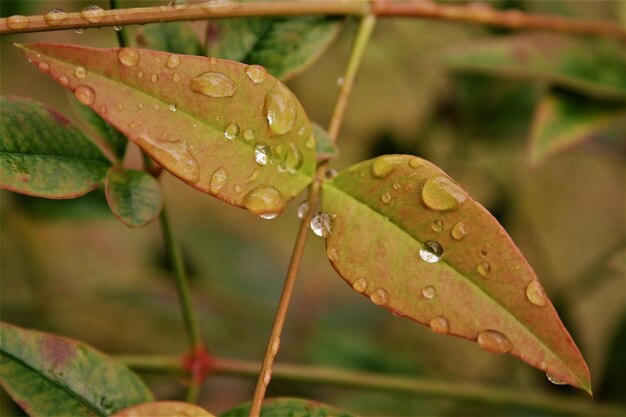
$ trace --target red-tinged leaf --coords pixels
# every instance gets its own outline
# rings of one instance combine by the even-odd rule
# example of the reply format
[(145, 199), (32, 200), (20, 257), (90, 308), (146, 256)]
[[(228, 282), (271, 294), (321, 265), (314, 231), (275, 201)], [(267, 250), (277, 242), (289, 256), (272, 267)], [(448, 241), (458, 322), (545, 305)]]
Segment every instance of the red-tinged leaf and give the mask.
[(37, 102), (28, 99), (16, 97), (1, 97), (0, 102), (2, 110), (0, 116), (0, 188), (32, 196), (59, 199), (65, 199), (78, 197), (97, 188), (103, 183), (107, 169), (111, 164), (94, 144), (89, 141), (69, 120), (59, 113)]
[(105, 189), (107, 201), (112, 211), (121, 222), (130, 227), (140, 227), (145, 225), (152, 221), (159, 215), (163, 204), (159, 182), (155, 178), (143, 171), (129, 170), (124, 170), (113, 166), (107, 173), (105, 184)]
[(177, 417), (181, 416), (204, 417), (213, 417), (215, 416), (199, 406), (189, 403), (173, 401), (157, 401), (155, 402), (145, 403), (129, 407), (114, 414), (110, 417)]
[(354, 165), (323, 185), (323, 208), (332, 220), (330, 236), (326, 240), (328, 256), (337, 272), (357, 291), (370, 298), (372, 302), (430, 327), (435, 333), (445, 333), (477, 341), (486, 350), (499, 353), (510, 353), (564, 382), (591, 392), (590, 375), (585, 362), (543, 290), (534, 272), (505, 231), (489, 213), (441, 170), (427, 161), (409, 155), (388, 155)]
[(178, 55), (157, 51), (131, 48), (98, 49), (56, 44), (34, 44), (21, 47), (27, 57), (56, 80), (74, 92), (79, 100), (88, 105), (135, 143), (166, 169), (194, 187), (238, 207), (244, 207), (254, 213), (270, 219), (281, 213), (286, 202), (301, 192), (312, 180), (315, 168), (315, 141), (311, 139), (311, 126), (300, 104), (291, 92), (262, 68), (213, 58)]

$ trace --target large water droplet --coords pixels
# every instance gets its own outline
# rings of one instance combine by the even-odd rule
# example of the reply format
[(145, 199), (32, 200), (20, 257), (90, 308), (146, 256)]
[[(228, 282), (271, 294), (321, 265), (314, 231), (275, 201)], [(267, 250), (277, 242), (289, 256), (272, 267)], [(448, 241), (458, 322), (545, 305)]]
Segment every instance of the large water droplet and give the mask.
[(358, 278), (352, 285), (353, 289), (359, 293), (363, 293), (367, 288), (368, 284), (367, 280), (363, 278)]
[(458, 241), (459, 241), (463, 240), (466, 236), (467, 234), (467, 230), (464, 223), (462, 222), (457, 222), (453, 227), (450, 232), (452, 238)]
[(385, 305), (388, 301), (388, 295), (387, 291), (381, 288), (378, 288), (370, 294), (370, 299), (374, 304), (379, 305)]
[(549, 373), (546, 373), (546, 376), (550, 383), (557, 385), (564, 385), (568, 384), (564, 381)]
[(223, 167), (219, 167), (219, 168), (215, 170), (211, 177), (209, 185), (209, 189), (212, 194), (217, 194), (223, 188), (226, 183), (228, 178), (225, 170)]
[(263, 218), (268, 219), (272, 219), (278, 216), (283, 210), (286, 203), (284, 198), (280, 191), (273, 187), (268, 185), (261, 185), (244, 196), (242, 204), (246, 209), (253, 213), (258, 215)]
[(139, 59), (139, 53), (135, 49), (129, 48), (123, 48), (118, 51), (118, 59), (120, 63), (126, 66), (130, 67), (134, 66), (138, 63)]
[(436, 295), (436, 291), (434, 287), (431, 286), (427, 286), (423, 288), (421, 292), (423, 297), (429, 300), (434, 299)]
[(480, 347), (488, 351), (495, 353), (504, 353), (508, 352), (512, 349), (513, 345), (511, 341), (505, 335), (498, 331), (494, 330), (485, 330), (478, 333), (477, 341)]
[(314, 215), (310, 223), (311, 230), (318, 236), (326, 238), (330, 236), (332, 232), (332, 218), (330, 214), (326, 212), (322, 211)]
[(234, 82), (224, 74), (215, 72), (206, 72), (195, 78), (190, 81), (190, 89), (195, 92), (203, 94), (214, 98), (229, 97), (234, 96), (236, 89)]
[(80, 102), (86, 105), (92, 105), (95, 99), (95, 92), (90, 86), (81, 85), (76, 88), (74, 92), (75, 96), (78, 100)]
[(403, 157), (395, 155), (387, 155), (376, 158), (372, 164), (372, 177), (381, 179), (385, 178), (404, 160)]
[(47, 25), (52, 26), (58, 26), (67, 18), (67, 14), (61, 9), (56, 8), (50, 10), (44, 15), (44, 19)]
[(243, 137), (244, 139), (249, 141), (254, 139), (256, 135), (255, 134), (254, 130), (252, 128), (248, 128), (243, 131)]
[(446, 176), (436, 176), (428, 179), (425, 183), (422, 190), (422, 199), (425, 205), (433, 210), (446, 211), (457, 209), (462, 202), (467, 198), (467, 193)]
[(279, 83), (269, 91), (264, 98), (264, 111), (271, 131), (277, 135), (282, 135), (292, 130), (295, 124), (296, 118), (296, 105), (292, 94), (283, 84)]
[(529, 301), (533, 304), (537, 306), (542, 307), (547, 305), (547, 299), (544, 291), (541, 285), (537, 280), (534, 280), (529, 282), (526, 288), (526, 296)]
[(87, 75), (87, 70), (82, 66), (77, 66), (74, 71), (74, 75), (78, 78), (80, 79), (84, 79)]
[(8, 17), (6, 21), (6, 24), (8, 28), (16, 30), (20, 29), (24, 29), (28, 27), (30, 23), (27, 17), (26, 17), (22, 15), (14, 15), (9, 17)]
[(303, 219), (309, 209), (309, 202), (306, 200), (300, 203), (297, 209), (297, 215), (299, 219)]
[(439, 334), (447, 334), (449, 331), (449, 322), (447, 318), (443, 316), (437, 316), (431, 320), (430, 323), (430, 327), (433, 332)]
[(178, 67), (180, 63), (180, 59), (178, 55), (171, 54), (168, 58), (165, 65), (166, 65), (167, 68), (174, 69)]
[(491, 270), (491, 265), (487, 262), (483, 262), (479, 264), (476, 269), (477, 271), (481, 276), (486, 277), (489, 273)]
[(426, 241), (423, 245), (419, 252), (421, 259), (429, 263), (435, 263), (439, 261), (444, 251), (442, 245), (435, 241)]
[(264, 80), (266, 75), (266, 71), (262, 66), (256, 65), (250, 65), (245, 69), (246, 74), (251, 81), (256, 84), (262, 83)]
[(267, 164), (270, 160), (271, 154), (271, 150), (268, 144), (260, 143), (255, 146), (254, 151), (254, 158), (257, 164), (263, 166)]
[(228, 139), (232, 140), (239, 136), (240, 131), (240, 127), (235, 123), (230, 123), (226, 128), (224, 132), (224, 136)]
[(89, 5), (84, 8), (80, 13), (81, 18), (91, 23), (97, 23), (101, 21), (104, 17), (105, 13), (103, 9), (96, 5)]

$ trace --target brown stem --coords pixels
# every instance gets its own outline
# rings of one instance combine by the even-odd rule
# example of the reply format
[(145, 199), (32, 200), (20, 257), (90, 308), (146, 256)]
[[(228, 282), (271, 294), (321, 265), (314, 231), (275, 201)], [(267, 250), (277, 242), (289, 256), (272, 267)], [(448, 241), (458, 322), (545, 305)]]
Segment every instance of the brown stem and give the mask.
[(67, 14), (65, 19), (55, 21), (53, 25), (46, 22), (44, 15), (11, 17), (0, 19), (0, 34), (88, 28), (119, 25), (140, 24), (173, 21), (184, 21), (231, 17), (303, 15), (311, 15), (362, 16), (371, 14), (382, 17), (402, 17), (427, 18), (520, 29), (535, 29), (610, 37), (626, 40), (626, 30), (618, 24), (607, 21), (570, 19), (558, 16), (527, 14), (516, 10), (498, 11), (483, 3), (475, 3), (467, 5), (448, 5), (419, 0), (375, 0), (370, 3), (366, 1), (323, 0), (303, 1), (219, 2), (209, 2), (202, 4), (119, 9), (105, 11), (91, 22), (82, 18), (78, 12)]

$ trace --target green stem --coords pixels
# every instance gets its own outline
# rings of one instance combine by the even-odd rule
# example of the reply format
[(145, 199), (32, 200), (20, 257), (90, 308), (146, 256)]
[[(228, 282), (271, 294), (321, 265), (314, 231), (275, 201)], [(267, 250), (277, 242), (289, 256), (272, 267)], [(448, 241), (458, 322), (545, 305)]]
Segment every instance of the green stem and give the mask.
[[(119, 46), (122, 47), (127, 47), (129, 44), (125, 26), (117, 25), (115, 30), (118, 41)], [(119, 9), (117, 0), (109, 0), (111, 9)]]

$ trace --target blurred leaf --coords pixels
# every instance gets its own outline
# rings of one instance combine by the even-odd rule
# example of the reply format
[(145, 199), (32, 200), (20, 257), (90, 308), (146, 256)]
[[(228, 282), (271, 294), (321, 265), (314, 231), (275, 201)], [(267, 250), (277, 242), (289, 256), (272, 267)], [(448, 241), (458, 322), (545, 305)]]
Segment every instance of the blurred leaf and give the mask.
[(336, 157), (339, 153), (338, 149), (334, 143), (328, 135), (326, 130), (316, 123), (312, 123), (313, 132), (316, 142), (317, 161), (321, 161), (328, 160)]
[(258, 215), (273, 217), (281, 213), (286, 202), (301, 192), (312, 180), (316, 164), (314, 144), (307, 140), (311, 133), (310, 123), (296, 98), (286, 87), (259, 67), (251, 67), (235, 62), (172, 54), (150, 50), (129, 48), (97, 49), (55, 44), (34, 44), (21, 47), (29, 59), (49, 64), (49, 73), (54, 79), (66, 81), (66, 88), (74, 90), (78, 99), (89, 105), (165, 168), (194, 187), (238, 207), (243, 207)]
[(109, 169), (105, 182), (105, 190), (108, 203), (112, 211), (121, 222), (130, 227), (140, 227), (145, 225), (152, 221), (159, 215), (163, 204), (160, 186), (156, 179), (143, 171), (125, 170), (115, 167)]
[(31, 216), (37, 218), (52, 220), (70, 220), (74, 221), (83, 220), (88, 220), (105, 216), (110, 215), (110, 210), (107, 204), (103, 189), (98, 189), (83, 196), (76, 198), (67, 200), (45, 199), (18, 194), (12, 194), (12, 198), (18, 210)]
[(476, 72), (505, 77), (510, 77), (548, 82), (584, 94), (600, 98), (612, 98), (625, 101), (626, 83), (624, 76), (626, 69), (625, 51), (618, 44), (607, 41), (578, 39), (561, 35), (547, 34), (523, 34), (502, 38), (492, 39), (482, 42), (475, 42), (470, 45), (455, 46), (444, 53), (442, 59), (452, 70)]
[(191, 23), (187, 22), (170, 22), (166, 23), (151, 24), (144, 26), (142, 34), (138, 36), (138, 44), (156, 50), (187, 55), (203, 55), (203, 50), (202, 45)]
[(0, 123), (0, 167), (1, 177), (0, 188), (32, 196), (61, 199), (78, 197), (100, 186), (104, 180), (105, 175), (110, 163), (102, 154), (98, 148), (92, 143), (62, 115), (40, 103), (28, 99), (15, 97), (2, 97), (0, 101), (2, 109)]
[(189, 403), (173, 401), (157, 401), (155, 402), (145, 403), (129, 407), (114, 414), (110, 417), (173, 417), (182, 416), (205, 417), (214, 417), (213, 415), (202, 408), (196, 405)]
[(437, 167), (422, 159), (407, 155), (387, 155), (352, 166), (323, 186), (323, 209), (333, 217), (330, 235), (326, 240), (328, 256), (337, 272), (357, 291), (369, 297), (372, 302), (430, 327), (436, 333), (455, 335), (477, 341), (483, 349), (497, 353), (509, 353), (567, 383), (590, 391), (590, 375), (584, 360), (558, 316), (532, 269), (505, 231), (489, 213)]
[(605, 366), (606, 370), (605, 375), (598, 393), (598, 398), (602, 400), (607, 400), (619, 403), (623, 406), (626, 406), (626, 398), (623, 394), (623, 389), (626, 378), (623, 371), (626, 369), (626, 360), (624, 353), (626, 350), (626, 319), (622, 318), (610, 345), (610, 349), (606, 357)]
[(138, 377), (123, 366), (98, 351), (81, 343), (54, 335), (23, 329), (0, 322), (0, 383), (13, 399), (31, 416), (59, 417), (72, 416), (106, 416), (131, 405), (152, 400), (151, 394)]
[[(308, 400), (295, 398), (276, 398), (264, 401), (260, 415), (262, 417), (356, 417), (356, 415), (341, 411), (324, 404)], [(250, 404), (246, 404), (235, 408), (220, 415), (220, 417), (247, 417), (249, 413)]]
[(610, 127), (619, 123), (624, 124), (625, 110), (623, 106), (612, 103), (594, 101), (578, 96), (561, 92), (553, 91), (546, 95), (538, 107), (535, 116), (530, 140), (529, 157), (531, 164), (535, 165), (556, 154), (579, 144)]
[(210, 22), (207, 55), (252, 64), (260, 65), (266, 68), (269, 73), (282, 80), (288, 79), (301, 72), (318, 58), (334, 40), (339, 32), (341, 25), (340, 20), (334, 17), (313, 16), (311, 17), (265, 18), (243, 18), (221, 19)]

